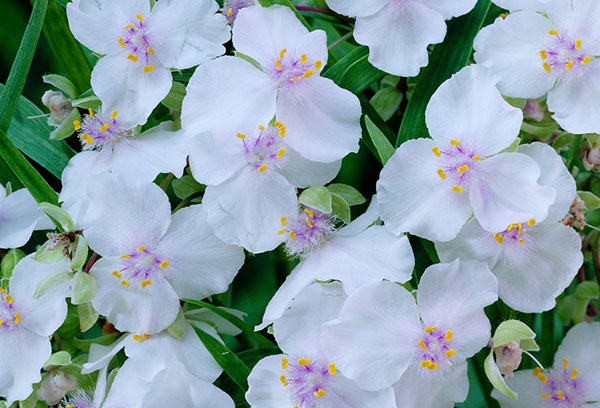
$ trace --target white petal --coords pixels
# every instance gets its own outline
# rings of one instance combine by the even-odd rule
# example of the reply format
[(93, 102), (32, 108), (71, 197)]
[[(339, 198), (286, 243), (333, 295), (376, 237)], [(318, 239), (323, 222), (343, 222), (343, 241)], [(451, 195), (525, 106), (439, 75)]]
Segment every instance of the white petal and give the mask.
[(258, 6), (245, 8), (238, 13), (233, 31), (233, 43), (236, 50), (253, 58), (266, 69), (272, 69), (282, 50), (286, 49), (290, 54), (299, 56), (304, 53), (313, 60), (321, 60), (324, 67), (327, 61), (327, 41), (325, 31), (317, 30), (310, 32), (303, 26), (288, 6), (275, 5), (268, 8)]
[(102, 345), (95, 343), (91, 344), (87, 363), (83, 364), (81, 372), (83, 374), (87, 374), (107, 368), (113, 357), (129, 344), (135, 342), (131, 334), (125, 334), (118, 339), (118, 340), (107, 346)]
[(547, 0), (494, 0), (493, 2), (500, 7), (511, 11), (526, 10), (531, 10), (540, 12), (544, 12), (546, 8), (545, 5)]
[(600, 19), (600, 5), (597, 1), (591, 0), (572, 0), (567, 2), (563, 1), (549, 0), (545, 0), (546, 5), (545, 10), (547, 13), (548, 17), (559, 31), (566, 31), (578, 35), (582, 40), (589, 52), (597, 56), (600, 51), (600, 29), (597, 23)]
[(313, 161), (306, 159), (289, 147), (282, 158), (280, 173), (287, 179), (289, 183), (298, 188), (304, 188), (314, 186), (324, 185), (330, 182), (338, 173), (341, 167), (341, 160), (328, 163), (324, 163)]
[(301, 355), (310, 349), (316, 354), (323, 354), (320, 344), (321, 332), (321, 324), (337, 318), (340, 313), (346, 299), (342, 284), (338, 282), (334, 282), (326, 284), (313, 283), (302, 290), (289, 304), (282, 316), (273, 323), (273, 330), (278, 346), (288, 355)]
[(405, 141), (385, 165), (377, 183), (377, 193), (381, 218), (389, 230), (396, 234), (407, 232), (429, 239), (437, 241), (446, 241), (454, 238), (472, 213), (468, 195), (454, 192), (448, 182), (441, 179), (437, 173), (438, 167), (431, 149), (435, 146), (435, 141), (427, 139)]
[(540, 222), (546, 219), (549, 208), (555, 200), (556, 192), (552, 187), (538, 184), (538, 179), (540, 175), (540, 168), (534, 160), (522, 153), (503, 153), (496, 156), (486, 159), (481, 163), (476, 180), (470, 187), (469, 194), (475, 216), (483, 228), (491, 232), (497, 232), (504, 231), (509, 224), (526, 222), (532, 219)]
[(214, 229), (217, 236), (226, 242), (242, 246), (251, 252), (258, 253), (273, 249), (283, 241), (282, 235), (277, 234), (282, 228), (280, 219), (294, 214), (297, 209), (297, 200), (295, 190), (281, 175), (269, 169), (261, 173), (255, 168), (247, 166), (231, 179), (217, 186), (208, 186), (203, 199), (203, 205), (208, 215), (208, 221)]
[(145, 396), (151, 390), (151, 381), (161, 370), (165, 369), (165, 365), (158, 365), (154, 364), (150, 361), (141, 359), (128, 359), (119, 370), (111, 386), (105, 401), (102, 405), (103, 408), (120, 408), (124, 407), (131, 408), (143, 408), (142, 402)]
[(156, 56), (164, 66), (172, 68), (183, 69), (189, 68), (225, 53), (225, 48), (222, 44), (228, 41), (230, 36), (227, 20), (223, 14), (214, 14), (218, 9), (218, 4), (213, 0), (168, 0), (157, 2), (152, 9), (151, 15), (147, 18), (148, 27), (147, 34), (151, 38), (152, 46)]
[(394, 75), (415, 77), (421, 68), (428, 63), (427, 45), (441, 43), (446, 35), (446, 25), (441, 14), (427, 7), (419, 2), (390, 2), (387, 6), (371, 16), (357, 18), (354, 33), (354, 37), (358, 43), (369, 47), (369, 62), (379, 69)]
[(112, 275), (113, 271), (122, 268), (118, 257), (101, 258), (94, 264), (90, 273), (97, 281), (97, 293), (92, 302), (95, 309), (113, 323), (118, 330), (138, 333), (151, 334), (159, 332), (167, 328), (175, 319), (179, 311), (179, 298), (167, 281), (161, 277), (154, 277), (151, 284), (142, 289), (142, 286), (131, 284), (128, 288), (121, 284), (121, 280)]
[(206, 214), (198, 204), (180, 210), (173, 215), (169, 229), (157, 247), (157, 251), (170, 262), (164, 270), (165, 277), (170, 283), (180, 298), (202, 299), (207, 296), (226, 291), (231, 282), (244, 262), (244, 254), (242, 248), (232, 245), (226, 244), (217, 238), (206, 220)]
[(377, 197), (378, 196), (374, 195), (373, 196), (366, 211), (346, 226), (337, 231), (335, 235), (342, 236), (350, 236), (358, 234), (366, 229), (374, 223), (379, 217), (379, 213)]
[(194, 136), (186, 137), (186, 141), (190, 154), (190, 168), (195, 179), (204, 184), (213, 185), (217, 185), (223, 183), (235, 174), (246, 164), (246, 160), (241, 151), (239, 140), (235, 136), (225, 137), (219, 137), (212, 132), (206, 132)]
[(281, 363), (283, 355), (276, 355), (274, 356), (269, 356), (259, 361), (257, 365), (252, 370), (248, 378), (249, 388), (245, 396), (247, 400), (253, 408), (280, 408), (283, 406), (290, 407), (294, 404), (286, 387), (283, 387), (279, 379), (280, 375), (284, 375), (281, 367)]
[(224, 135), (231, 134), (232, 139), (238, 131), (249, 126), (267, 125), (275, 113), (276, 90), (277, 84), (272, 78), (250, 63), (240, 58), (225, 56), (208, 62), (198, 67), (191, 78), (187, 88), (187, 94), (183, 102), (181, 121), (183, 128), (192, 136), (202, 133), (208, 130), (215, 130)]
[(41, 336), (24, 329), (17, 329), (0, 336), (0, 366), (3, 368), (0, 371), (0, 396), (6, 397), (9, 407), (15, 400), (24, 400), (30, 395), (33, 390), (32, 385), (40, 381), (41, 377), (40, 371), (43, 365), (51, 355), (51, 346), (47, 336)]
[(361, 107), (357, 97), (349, 91), (341, 88), (330, 79), (317, 76), (313, 76), (296, 82), (291, 87), (280, 90), (277, 103), (277, 119), (285, 125), (287, 130), (285, 142), (301, 155), (310, 160), (324, 162), (333, 162), (341, 159), (349, 153), (358, 151), (359, 147), (358, 143), (362, 132), (360, 126)]
[(390, 2), (390, 0), (375, 0), (371, 1), (357, 0), (326, 0), (327, 5), (334, 11), (341, 14), (353, 17), (362, 17), (372, 15), (380, 10)]
[(417, 301), (424, 324), (428, 326), (435, 326), (454, 332), (453, 345), (459, 357), (470, 357), (486, 345), (491, 335), (491, 326), (482, 308), (497, 301), (498, 284), (496, 279), (487, 266), (481, 262), (457, 260), (450, 264), (436, 264), (427, 268), (420, 281), (417, 296)]
[(487, 263), (490, 269), (493, 269), (502, 253), (503, 247), (498, 244), (493, 234), (483, 229), (479, 224), (475, 218), (464, 226), (456, 238), (447, 242), (436, 242), (435, 247), (441, 262), (448, 263), (458, 258), (465, 260), (477, 260)]
[(45, 214), (37, 208), (37, 203), (31, 195), (28, 190), (24, 188), (0, 199), (0, 248), (15, 248), (20, 247), (27, 243), (37, 223)]
[(92, 72), (91, 80), (92, 88), (101, 101), (105, 111), (118, 110), (121, 118), (125, 121), (137, 124), (144, 124), (151, 113), (158, 104), (170, 91), (172, 84), (171, 72), (162, 65), (155, 65), (151, 72), (144, 72), (144, 64), (141, 60), (134, 62), (128, 59), (125, 50), (120, 53), (106, 56), (97, 62)]
[(330, 388), (327, 393), (327, 401), (323, 401), (323, 408), (336, 408), (340, 407), (349, 408), (397, 408), (394, 392), (392, 388), (388, 387), (375, 391), (367, 391), (358, 387), (356, 383), (344, 377), (342, 372), (338, 371), (333, 380)]
[(538, 183), (542, 185), (547, 185), (553, 187), (556, 192), (556, 199), (548, 211), (548, 215), (545, 222), (549, 223), (562, 220), (568, 212), (576, 194), (576, 184), (574, 179), (566, 167), (560, 155), (558, 155), (554, 149), (548, 145), (543, 143), (536, 142), (531, 144), (520, 145), (518, 151), (527, 155), (535, 160), (541, 169), (541, 174)]
[(68, 164), (63, 171), (61, 179), (62, 181), (62, 189), (59, 196), (59, 202), (62, 202), (62, 208), (69, 213), (73, 219), (75, 228), (80, 229), (86, 213), (89, 202), (87, 191), (90, 184), (87, 175), (93, 175), (97, 171), (107, 172), (108, 167), (99, 169), (99, 159), (100, 153), (93, 151), (85, 151), (77, 154), (70, 159)]
[(600, 61), (594, 58), (585, 68), (571, 75), (563, 77), (549, 93), (547, 100), (549, 110), (554, 112), (553, 118), (561, 125), (561, 127), (571, 133), (577, 134), (590, 133), (600, 133), (600, 115), (597, 103), (597, 96), (600, 92)]
[(541, 406), (543, 400), (541, 399), (540, 395), (544, 393), (545, 390), (542, 384), (538, 378), (532, 375), (533, 370), (522, 370), (514, 373), (514, 378), (507, 380), (507, 383), (510, 388), (518, 394), (517, 398), (511, 398), (504, 395), (495, 390), (492, 391), (492, 397), (499, 401), (502, 408), (529, 408), (539, 406)]
[(476, 3), (476, 0), (454, 0), (446, 1), (442, 2), (434, 0), (424, 0), (423, 3), (426, 6), (441, 13), (444, 19), (448, 20), (454, 17), (458, 17), (467, 13), (473, 9)]
[(509, 15), (506, 19), (499, 18), (492, 24), (482, 29), (475, 39), (474, 46), (475, 52), (474, 56), (477, 63), (482, 64), (501, 77), (498, 87), (502, 93), (507, 96), (521, 98), (538, 98), (547, 93), (555, 83), (557, 72), (547, 73), (542, 65), (543, 61), (540, 57), (540, 51), (547, 42), (548, 31), (553, 28), (549, 20), (542, 15), (531, 11), (520, 11)]
[(521, 110), (510, 105), (503, 99), (496, 87), (499, 78), (480, 65), (472, 65), (464, 68), (441, 85), (432, 96), (426, 110), (426, 123), (432, 138), (440, 144), (447, 145), (453, 139), (459, 140), (463, 145), (467, 145), (481, 157), (492, 155), (508, 147), (518, 136), (523, 118), (523, 114)]
[(421, 331), (419, 315), (412, 295), (399, 285), (389, 282), (379, 282), (360, 289), (348, 298), (342, 310), (340, 320), (323, 325), (323, 344), (327, 357), (336, 363), (345, 376), (355, 381), (361, 388), (374, 391), (387, 387), (399, 380), (402, 375), (412, 362), (413, 354), (412, 344), (416, 344)]
[(145, 184), (135, 184), (123, 183), (117, 175), (108, 175), (103, 177), (98, 177), (94, 186), (90, 188), (89, 194), (91, 199), (85, 222), (85, 236), (91, 249), (103, 256), (120, 256), (141, 246), (154, 246), (167, 231), (170, 221), (170, 204), (166, 195), (157, 185), (151, 183)]

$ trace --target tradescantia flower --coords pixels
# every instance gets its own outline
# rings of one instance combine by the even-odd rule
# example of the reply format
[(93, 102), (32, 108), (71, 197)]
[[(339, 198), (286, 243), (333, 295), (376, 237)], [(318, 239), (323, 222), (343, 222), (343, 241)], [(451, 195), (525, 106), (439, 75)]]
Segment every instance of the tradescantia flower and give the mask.
[(283, 219), (280, 233), (286, 236), (286, 250), (291, 256), (299, 256), (302, 260), (290, 274), (270, 301), (265, 311), (262, 324), (258, 328), (263, 328), (282, 316), (290, 301), (304, 288), (315, 281), (338, 280), (342, 282), (344, 291), (350, 295), (367, 284), (385, 279), (402, 283), (409, 280), (414, 266), (414, 256), (407, 236), (396, 236), (380, 225), (372, 225), (377, 219), (377, 201), (374, 197), (366, 213), (359, 217), (347, 226), (336, 230), (331, 216), (310, 208), (304, 208), (297, 216)]
[(354, 38), (360, 44), (368, 46), (370, 51), (369, 62), (386, 72), (400, 76), (416, 76), (419, 72), (420, 68), (428, 64), (428, 45), (442, 42), (446, 34), (446, 20), (468, 13), (476, 4), (476, 0), (454, 0), (450, 1), (424, 0), (325, 0), (330, 8), (336, 12), (356, 18), (356, 24), (354, 30)]
[(527, 408), (531, 407), (550, 408), (590, 408), (597, 407), (600, 400), (600, 349), (597, 345), (600, 340), (600, 323), (584, 323), (578, 324), (569, 330), (558, 349), (554, 359), (554, 367), (547, 369), (541, 369), (516, 371), (513, 379), (506, 382), (518, 395), (516, 399), (507, 397), (494, 390), (491, 395), (499, 401), (502, 408)]
[(8, 406), (17, 400), (24, 400), (32, 393), (32, 384), (41, 381), (40, 370), (51, 354), (51, 345), (48, 337), (61, 326), (67, 315), (67, 305), (64, 298), (68, 295), (68, 283), (59, 284), (47, 290), (40, 297), (35, 297), (36, 288), (43, 282), (57, 274), (70, 270), (69, 265), (65, 262), (50, 265), (37, 263), (29, 256), (21, 260), (15, 267), (7, 289), (0, 287), (0, 367), (0, 396), (6, 398)]
[(168, 94), (172, 84), (170, 68), (183, 69), (193, 67), (226, 52), (222, 44), (230, 38), (225, 16), (216, 13), (219, 5), (213, 0), (160, 0), (151, 9), (149, 0), (114, 1), (110, 0), (75, 0), (67, 4), (67, 14), (71, 30), (77, 39), (94, 52), (104, 55), (95, 66), (91, 78), (92, 88), (101, 100), (108, 113), (118, 109), (126, 119), (136, 124), (143, 124), (157, 104)]
[(129, 184), (119, 181), (118, 175), (99, 178), (89, 193), (90, 202), (85, 221), (84, 235), (91, 249), (104, 257), (95, 263), (90, 272), (97, 282), (98, 290), (92, 303), (96, 310), (107, 317), (119, 330), (148, 334), (156, 333), (167, 328), (175, 319), (179, 310), (179, 297), (200, 299), (225, 290), (243, 263), (243, 249), (222, 242), (215, 237), (200, 206), (193, 206), (180, 210), (172, 216), (168, 198), (156, 184)]
[(556, 298), (571, 282), (583, 262), (580, 237), (573, 229), (562, 224), (561, 221), (568, 212), (576, 192), (575, 182), (559, 156), (550, 146), (540, 143), (519, 146), (519, 152), (533, 158), (541, 168), (540, 184), (552, 186), (557, 192), (556, 202), (549, 208), (548, 216), (544, 222), (538, 223), (533, 219), (527, 222), (510, 224), (504, 230), (493, 233), (485, 231), (475, 219), (467, 223), (455, 239), (445, 243), (436, 243), (436, 248), (441, 260), (447, 262), (457, 258), (464, 260), (477, 260), (486, 262), (499, 281), (499, 297), (513, 309), (528, 313), (539, 313), (554, 307)]
[(484, 263), (456, 261), (450, 264), (437, 264), (427, 268), (421, 279), (415, 300), (412, 294), (398, 284), (386, 281), (373, 283), (358, 290), (348, 298), (338, 319), (323, 326), (323, 346), (327, 355), (345, 375), (366, 390), (379, 390), (394, 385), (398, 406), (423, 407), (450, 407), (466, 398), (468, 391), (466, 359), (472, 356), (489, 342), (491, 327), (483, 309), (497, 300), (497, 281)]
[(276, 122), (271, 126), (242, 130), (235, 135), (219, 135), (208, 132), (190, 139), (190, 165), (193, 175), (198, 181), (207, 185), (203, 201), (208, 221), (214, 229), (217, 236), (226, 242), (239, 245), (254, 253), (258, 253), (273, 249), (283, 241), (283, 237), (277, 233), (281, 230), (281, 218), (294, 214), (297, 210), (297, 199), (295, 187), (306, 187), (325, 184), (333, 179), (339, 170), (341, 162), (325, 163), (314, 162), (306, 159), (294, 151), (287, 143), (286, 128), (282, 123)]
[(531, 10), (518, 11), (503, 19), (497, 19), (495, 23), (483, 29), (475, 39), (475, 59), (501, 77), (498, 87), (505, 96), (521, 98), (536, 98), (548, 93), (547, 102), (549, 110), (555, 113), (553, 117), (566, 131), (573, 133), (600, 133), (600, 112), (596, 103), (597, 89), (600, 85), (600, 30), (597, 23), (600, 19), (600, 4), (595, 0), (548, 0), (542, 14)]
[(325, 32), (318, 30), (310, 32), (299, 22), (295, 15), (288, 7), (274, 6), (267, 8), (255, 6), (240, 10), (233, 29), (233, 43), (237, 51), (255, 60), (253, 64), (246, 59), (226, 56), (199, 66), (190, 80), (182, 109), (182, 127), (190, 134), (197, 135), (209, 130), (217, 134), (233, 136), (250, 125), (267, 124), (275, 117), (286, 126), (286, 144), (306, 159), (314, 161), (330, 163), (341, 159), (349, 153), (358, 151), (358, 144), (361, 134), (360, 122), (361, 110), (357, 97), (348, 91), (339, 87), (332, 80), (319, 76), (327, 61), (328, 52)]
[(518, 137), (523, 113), (505, 102), (495, 86), (497, 81), (485, 68), (476, 65), (465, 68), (441, 85), (431, 98), (426, 110), (426, 124), (433, 139), (409, 140), (401, 145), (383, 168), (377, 186), (380, 214), (387, 227), (396, 234), (407, 232), (436, 241), (447, 241), (454, 238), (472, 214), (486, 231), (500, 232), (512, 223), (522, 223), (534, 219), (539, 223), (546, 218), (548, 209), (556, 197), (553, 187), (538, 184), (540, 169), (535, 160), (521, 153), (500, 153)]
[(252, 408), (276, 408), (280, 407), (319, 408), (396, 408), (396, 403), (391, 387), (376, 392), (363, 390), (350, 380), (336, 366), (335, 361), (329, 360), (323, 351), (321, 344), (321, 327), (324, 322), (337, 318), (346, 298), (340, 282), (326, 284), (314, 283), (302, 290), (290, 304), (284, 315), (274, 323), (273, 329), (276, 340), (284, 354), (267, 357), (258, 362), (248, 377), (249, 388), (246, 397)]

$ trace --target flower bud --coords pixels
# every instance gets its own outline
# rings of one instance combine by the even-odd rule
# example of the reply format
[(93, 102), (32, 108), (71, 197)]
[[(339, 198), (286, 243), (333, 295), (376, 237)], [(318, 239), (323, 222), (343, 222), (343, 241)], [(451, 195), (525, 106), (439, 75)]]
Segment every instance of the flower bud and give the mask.
[(60, 92), (47, 90), (42, 97), (42, 102), (50, 111), (51, 119), (58, 125), (68, 118), (73, 108), (70, 101)]
[(499, 370), (509, 381), (514, 376), (513, 373), (520, 365), (522, 357), (522, 351), (520, 347), (520, 341), (513, 341), (513, 342), (494, 348), (494, 351), (496, 355), (496, 361)]
[(65, 373), (59, 369), (56, 368), (49, 371), (41, 383), (39, 390), (37, 390), (37, 398), (44, 401), (49, 405), (54, 405), (59, 403), (65, 396), (67, 392), (75, 390), (77, 387), (77, 381), (75, 377)]

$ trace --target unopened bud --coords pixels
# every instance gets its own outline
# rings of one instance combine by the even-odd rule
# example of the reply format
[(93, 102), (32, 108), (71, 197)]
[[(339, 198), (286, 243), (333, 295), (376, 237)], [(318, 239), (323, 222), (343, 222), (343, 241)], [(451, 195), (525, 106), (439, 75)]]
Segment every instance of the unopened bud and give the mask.
[(539, 122), (543, 120), (545, 116), (546, 110), (542, 105), (537, 99), (527, 99), (525, 106), (523, 110), (524, 118), (530, 118), (535, 120)]
[(39, 400), (43, 400), (49, 405), (56, 405), (64, 398), (67, 392), (75, 390), (77, 387), (77, 381), (75, 377), (65, 373), (59, 369), (55, 368), (48, 372), (37, 391), (37, 396)]
[(583, 230), (586, 224), (585, 215), (586, 205), (584, 201), (577, 195), (576, 195), (574, 200), (570, 207), (569, 212), (566, 216), (562, 221), (564, 225)]
[(514, 341), (512, 342), (495, 348), (494, 351), (496, 355), (496, 360), (500, 373), (504, 375), (508, 381), (513, 378), (513, 373), (520, 365), (522, 357), (522, 351), (520, 347), (520, 341)]
[(50, 114), (52, 119), (55, 123), (57, 125), (61, 124), (63, 121), (69, 117), (70, 113), (73, 108), (70, 100), (69, 100), (60, 92), (47, 90), (42, 97), (42, 103), (50, 110)]

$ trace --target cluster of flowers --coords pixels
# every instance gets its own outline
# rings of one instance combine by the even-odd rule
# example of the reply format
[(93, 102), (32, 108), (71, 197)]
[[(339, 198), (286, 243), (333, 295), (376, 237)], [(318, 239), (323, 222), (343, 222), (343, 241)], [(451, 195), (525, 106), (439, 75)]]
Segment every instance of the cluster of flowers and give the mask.
[[(194, 332), (201, 329), (220, 341), (214, 326), (197, 322), (181, 308), (180, 299), (200, 299), (226, 291), (244, 262), (244, 250), (260, 254), (284, 244), (288, 255), (301, 259), (267, 306), (260, 329), (270, 326), (283, 354), (263, 358), (251, 371), (246, 399), (253, 408), (341, 408), (450, 407), (468, 397), (467, 360), (489, 344), (492, 332), (483, 309), (500, 299), (517, 312), (538, 313), (552, 309), (583, 263), (579, 233), (562, 223), (576, 197), (576, 182), (553, 147), (538, 142), (515, 147), (524, 114), (501, 97), (537, 98), (548, 93), (548, 105), (559, 125), (570, 133), (600, 133), (600, 116), (595, 92), (600, 85), (600, 5), (596, 0), (496, 1), (513, 12), (482, 30), (475, 40), (475, 64), (465, 68), (441, 85), (427, 105), (426, 122), (431, 138), (405, 141), (385, 164), (367, 212), (350, 223), (342, 222), (331, 208), (334, 191), (321, 187), (335, 179), (344, 157), (359, 149), (361, 109), (358, 97), (320, 75), (328, 60), (327, 38), (322, 30), (308, 31), (290, 8), (278, 5), (265, 8), (250, 0), (230, 0), (221, 10), (214, 0), (158, 0), (151, 8), (149, 0), (75, 0), (67, 5), (68, 22), (76, 39), (101, 57), (94, 68), (90, 82), (103, 107), (72, 123), (83, 147), (62, 174), (61, 208), (47, 205), (40, 209), (26, 190), (0, 194), (0, 248), (18, 248), (27, 243), (34, 229), (54, 230), (47, 214), (62, 225), (37, 252), (20, 260), (0, 290), (0, 394), (9, 405), (30, 395), (52, 353), (49, 337), (63, 324), (67, 314), (66, 300), (103, 316), (123, 335), (110, 346), (93, 344), (81, 373), (98, 372), (95, 390), (51, 393), (43, 383), (37, 396), (65, 408), (160, 407), (170, 406), (234, 408), (232, 398), (212, 384), (223, 371)], [(444, 40), (447, 19), (470, 12), (476, 0), (326, 0), (332, 10), (356, 18), (355, 40), (370, 47), (369, 62), (392, 75), (413, 76), (428, 62), (427, 46)], [(556, 367), (516, 372), (523, 346), (511, 344), (518, 361), (503, 372), (518, 398), (493, 393), (504, 407), (596, 407), (600, 394), (600, 324), (575, 325), (558, 348)], [(171, 69), (194, 68), (177, 122), (164, 122), (140, 133), (141, 127), (173, 85)], [(172, 211), (167, 194), (152, 181), (162, 172), (181, 178), (188, 164), (193, 178), (206, 186), (201, 203)], [(441, 262), (426, 269), (415, 289), (410, 284), (415, 261), (407, 233), (433, 241)], [(106, 379), (110, 362), (123, 348), (127, 359), (114, 377)], [(235, 56), (222, 56), (231, 33)], [(326, 198), (299, 200), (299, 190)]]

